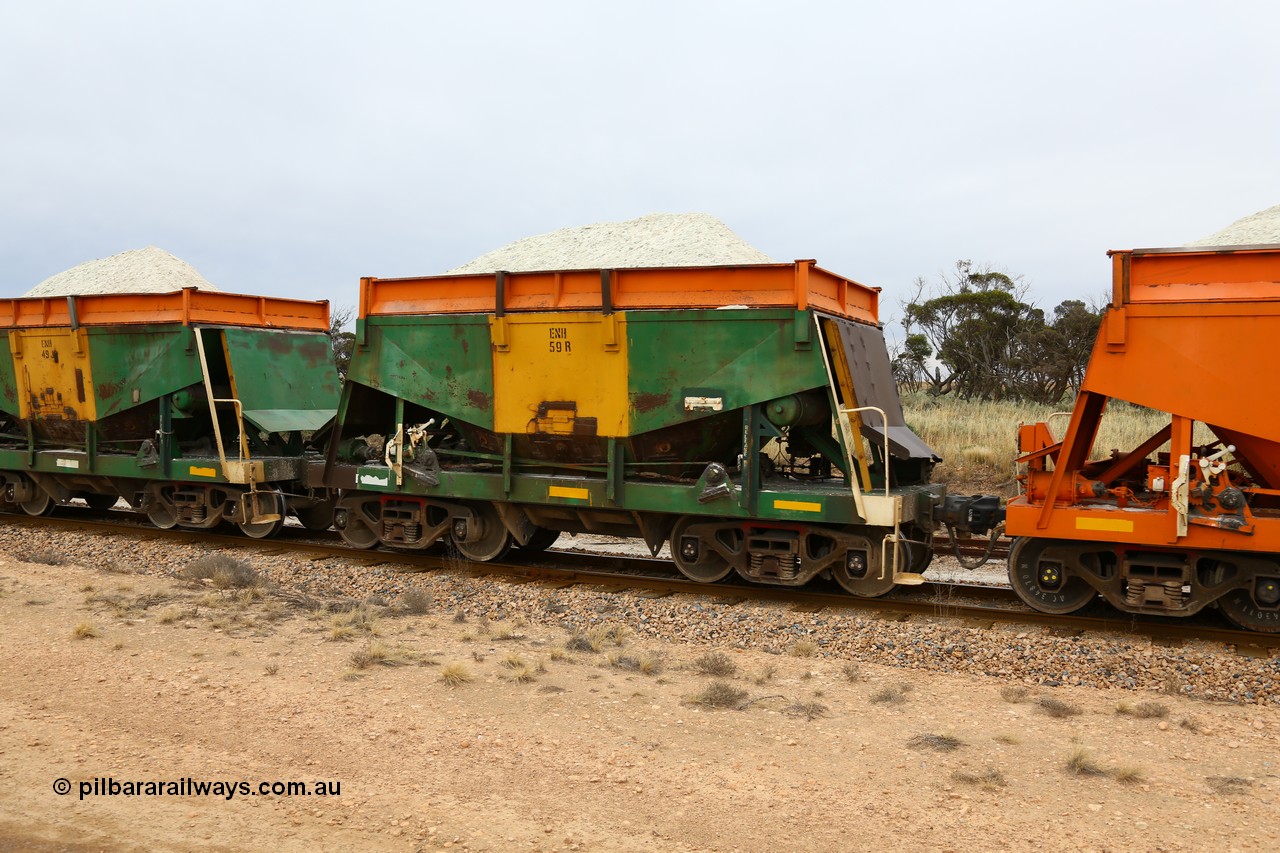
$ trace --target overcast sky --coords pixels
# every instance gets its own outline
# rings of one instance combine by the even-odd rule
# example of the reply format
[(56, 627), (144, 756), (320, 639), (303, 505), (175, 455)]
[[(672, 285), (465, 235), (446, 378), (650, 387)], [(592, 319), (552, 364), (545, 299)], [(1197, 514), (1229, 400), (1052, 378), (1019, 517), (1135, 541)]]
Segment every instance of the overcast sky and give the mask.
[(1102, 295), (1108, 284), (1107, 248), (1180, 245), (1279, 201), (1280, 5), (1273, 2), (685, 2), (227, 2), (0, 2), (0, 248), (6, 297), (86, 260), (153, 244), (179, 256), (224, 290), (355, 302), (359, 277), (435, 274), (525, 235), (654, 212), (708, 212), (777, 260), (814, 257), (826, 268), (884, 289), (888, 308), (907, 295), (916, 276), (933, 277), (964, 257), (1025, 276), (1041, 306)]

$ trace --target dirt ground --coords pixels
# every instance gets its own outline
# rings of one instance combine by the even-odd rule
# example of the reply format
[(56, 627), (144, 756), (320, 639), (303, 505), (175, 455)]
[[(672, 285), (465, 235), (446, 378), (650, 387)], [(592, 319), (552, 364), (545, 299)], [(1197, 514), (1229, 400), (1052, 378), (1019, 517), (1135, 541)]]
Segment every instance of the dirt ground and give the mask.
[[(0, 850), (246, 850), (782, 851), (918, 849), (943, 850), (1276, 850), (1280, 833), (1280, 709), (1198, 702), (1182, 697), (1069, 687), (1020, 690), (994, 679), (928, 674), (848, 661), (730, 650), (700, 661), (710, 648), (634, 640), (618, 625), (567, 648), (564, 631), (515, 623), (457, 622), (450, 613), (317, 613), (281, 599), (147, 575), (117, 574), (67, 565), (35, 565), (0, 556)], [(136, 796), (92, 794), (93, 781), (245, 783), (252, 793)], [(336, 795), (287, 796), (255, 793), (259, 782), (339, 783)], [(735, 671), (722, 677), (726, 709), (692, 704), (715, 680), (699, 671), (717, 664)], [(471, 677), (450, 688), (446, 676)]]

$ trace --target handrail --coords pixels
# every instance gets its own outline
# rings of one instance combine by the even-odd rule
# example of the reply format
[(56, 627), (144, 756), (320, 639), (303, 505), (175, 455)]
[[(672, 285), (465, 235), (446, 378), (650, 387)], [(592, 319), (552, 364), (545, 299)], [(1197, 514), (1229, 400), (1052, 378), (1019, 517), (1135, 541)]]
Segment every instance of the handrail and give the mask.
[(882, 422), (881, 426), (884, 432), (884, 453), (882, 460), (885, 469), (884, 478), (884, 493), (886, 497), (890, 497), (889, 458), (889, 439), (887, 417), (885, 412), (882, 408), (874, 406), (862, 406), (850, 408), (842, 408), (841, 411), (847, 414), (856, 413), (864, 411), (875, 411), (881, 416)]
[(230, 403), (234, 404), (240, 438), (240, 453), (238, 462), (246, 462), (249, 458), (247, 437), (245, 433), (241, 402), (236, 398), (216, 398), (213, 391), (201, 329), (197, 327), (192, 330), (195, 337), (206, 393), (210, 401), (210, 410), (218, 453), (223, 475), (227, 477), (227, 463), (221, 431), (216, 409), (216, 403)]

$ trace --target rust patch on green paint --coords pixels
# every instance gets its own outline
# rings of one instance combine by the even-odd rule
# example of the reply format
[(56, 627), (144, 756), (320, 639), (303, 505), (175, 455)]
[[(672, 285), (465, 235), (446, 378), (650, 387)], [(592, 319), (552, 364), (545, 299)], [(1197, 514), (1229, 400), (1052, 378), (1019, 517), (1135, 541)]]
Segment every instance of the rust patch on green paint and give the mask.
[(124, 385), (123, 380), (101, 382), (97, 387), (98, 399), (105, 400), (113, 397), (120, 393)]
[(489, 410), (492, 404), (492, 399), (490, 395), (475, 389), (473, 389), (467, 392), (467, 398), (471, 406), (481, 410)]
[(633, 407), (637, 412), (644, 413), (649, 412), (667, 405), (671, 399), (671, 392), (657, 393), (641, 392), (632, 395), (632, 403)]

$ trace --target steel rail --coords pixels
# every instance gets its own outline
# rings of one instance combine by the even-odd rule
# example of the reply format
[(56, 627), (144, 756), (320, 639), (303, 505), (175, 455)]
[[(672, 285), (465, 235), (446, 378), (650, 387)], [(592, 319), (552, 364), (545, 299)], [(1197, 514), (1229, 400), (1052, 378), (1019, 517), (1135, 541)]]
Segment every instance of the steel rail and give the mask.
[[(1040, 613), (1023, 606), (1009, 587), (930, 582), (879, 598), (858, 598), (841, 591), (721, 582), (707, 585), (676, 576), (668, 560), (594, 555), (569, 552), (533, 553), (513, 551), (519, 561), (473, 563), (433, 550), (418, 552), (355, 549), (349, 546), (314, 542), (322, 533), (286, 527), (276, 539), (256, 539), (209, 531), (174, 528), (163, 530), (148, 525), (70, 516), (34, 517), (7, 514), (3, 522), (129, 535), (136, 538), (161, 538), (203, 545), (263, 552), (291, 552), (324, 555), (369, 565), (390, 564), (423, 569), (445, 569), (477, 576), (494, 575), (570, 584), (581, 584), (673, 594), (680, 593), (724, 599), (735, 604), (745, 600), (788, 603), (798, 610), (866, 610), (890, 616), (914, 615), (962, 620), (988, 627), (1000, 623), (1023, 624), (1074, 633), (1101, 632), (1176, 643), (1198, 641), (1219, 642), (1244, 654), (1263, 655), (1280, 648), (1280, 634), (1265, 634), (1207, 624), (1203, 617), (1153, 619), (1110, 611), (1110, 615)], [(1086, 610), (1106, 612), (1105, 606), (1097, 603)], [(964, 599), (978, 599), (985, 603), (968, 603)]]

